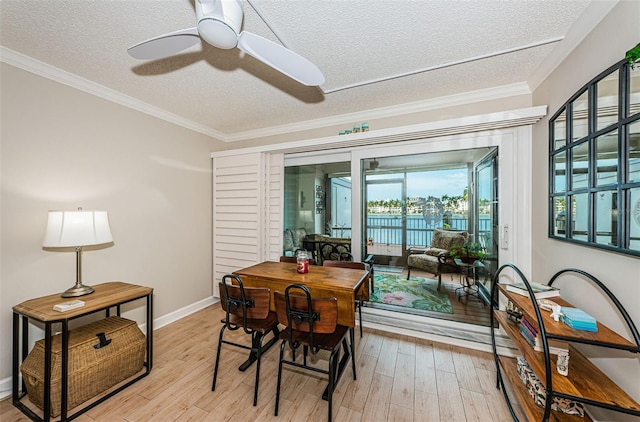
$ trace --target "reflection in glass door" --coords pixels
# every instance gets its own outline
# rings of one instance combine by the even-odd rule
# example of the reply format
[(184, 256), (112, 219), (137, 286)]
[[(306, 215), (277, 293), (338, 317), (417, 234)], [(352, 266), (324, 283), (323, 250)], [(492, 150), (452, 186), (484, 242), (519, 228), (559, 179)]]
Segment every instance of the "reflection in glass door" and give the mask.
[(364, 205), (365, 225), (366, 255), (373, 254), (378, 264), (393, 266), (401, 265), (403, 252), (406, 248), (406, 208), (404, 198), (406, 198), (406, 186), (404, 173), (386, 174), (371, 174), (365, 170), (365, 198)]

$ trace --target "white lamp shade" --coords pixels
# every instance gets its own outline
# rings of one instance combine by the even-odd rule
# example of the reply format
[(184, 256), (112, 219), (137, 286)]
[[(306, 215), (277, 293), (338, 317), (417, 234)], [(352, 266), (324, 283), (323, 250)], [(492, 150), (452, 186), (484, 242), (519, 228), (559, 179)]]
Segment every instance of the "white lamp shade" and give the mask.
[(72, 247), (96, 245), (112, 242), (113, 238), (110, 229), (108, 218), (108, 213), (105, 211), (90, 211), (78, 210), (76, 211), (49, 211), (48, 220), (45, 236), (43, 242), (43, 247)]

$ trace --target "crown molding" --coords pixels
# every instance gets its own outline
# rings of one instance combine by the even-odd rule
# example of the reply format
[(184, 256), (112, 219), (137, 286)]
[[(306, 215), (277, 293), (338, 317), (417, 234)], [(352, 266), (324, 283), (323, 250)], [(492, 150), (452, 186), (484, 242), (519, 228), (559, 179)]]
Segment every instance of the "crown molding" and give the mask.
[(160, 119), (211, 137), (224, 140), (225, 134), (189, 120), (134, 98), (112, 89), (45, 63), (38, 60), (2, 46), (0, 46), (0, 61), (10, 65), (51, 80), (99, 97)]

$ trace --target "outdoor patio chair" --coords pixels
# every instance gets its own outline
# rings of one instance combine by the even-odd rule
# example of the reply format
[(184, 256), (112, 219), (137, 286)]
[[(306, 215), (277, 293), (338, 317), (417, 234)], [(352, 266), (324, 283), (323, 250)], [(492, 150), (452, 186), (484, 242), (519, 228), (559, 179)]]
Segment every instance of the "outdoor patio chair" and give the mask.
[(408, 266), (407, 279), (409, 279), (412, 268), (417, 268), (437, 275), (438, 279), (438, 285), (437, 289), (440, 290), (442, 282), (442, 273), (458, 273), (459, 269), (451, 257), (449, 251), (453, 245), (461, 246), (468, 241), (468, 231), (439, 229), (435, 229), (432, 240), (431, 246), (427, 248), (409, 248), (408, 252), (407, 265)]

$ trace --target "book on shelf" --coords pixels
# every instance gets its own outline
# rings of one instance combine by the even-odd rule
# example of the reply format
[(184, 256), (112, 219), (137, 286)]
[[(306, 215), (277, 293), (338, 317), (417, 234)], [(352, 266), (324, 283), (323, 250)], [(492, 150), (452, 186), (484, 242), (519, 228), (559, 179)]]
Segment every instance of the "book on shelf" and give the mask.
[(523, 316), (521, 323), (523, 325), (531, 332), (534, 337), (537, 335), (538, 331), (537, 324), (532, 323), (527, 317)]
[(565, 324), (574, 329), (593, 332), (597, 332), (597, 322), (595, 318), (588, 314), (584, 311), (578, 308), (562, 307), (561, 310), (561, 319)]
[[(535, 325), (531, 323), (529, 319), (523, 316), (520, 326), (520, 333), (535, 350), (540, 352), (543, 351), (542, 342), (538, 334), (538, 331)], [(550, 353), (555, 354), (564, 353), (568, 353), (568, 342), (555, 339), (547, 339), (547, 344), (548, 344)]]
[[(530, 283), (530, 286), (533, 292), (536, 299), (547, 298), (560, 296), (560, 289), (547, 285), (536, 283)], [(524, 296), (529, 297), (529, 293), (524, 283), (519, 281), (511, 284), (506, 284), (504, 285), (507, 291), (520, 295)]]
[[(541, 340), (539, 336), (533, 337), (531, 334), (525, 327), (521, 326), (520, 331), (521, 335), (534, 350), (538, 352), (543, 352), (543, 345)], [(547, 339), (548, 348), (550, 353), (555, 354), (568, 353), (569, 351), (568, 344), (569, 343), (554, 339)]]

